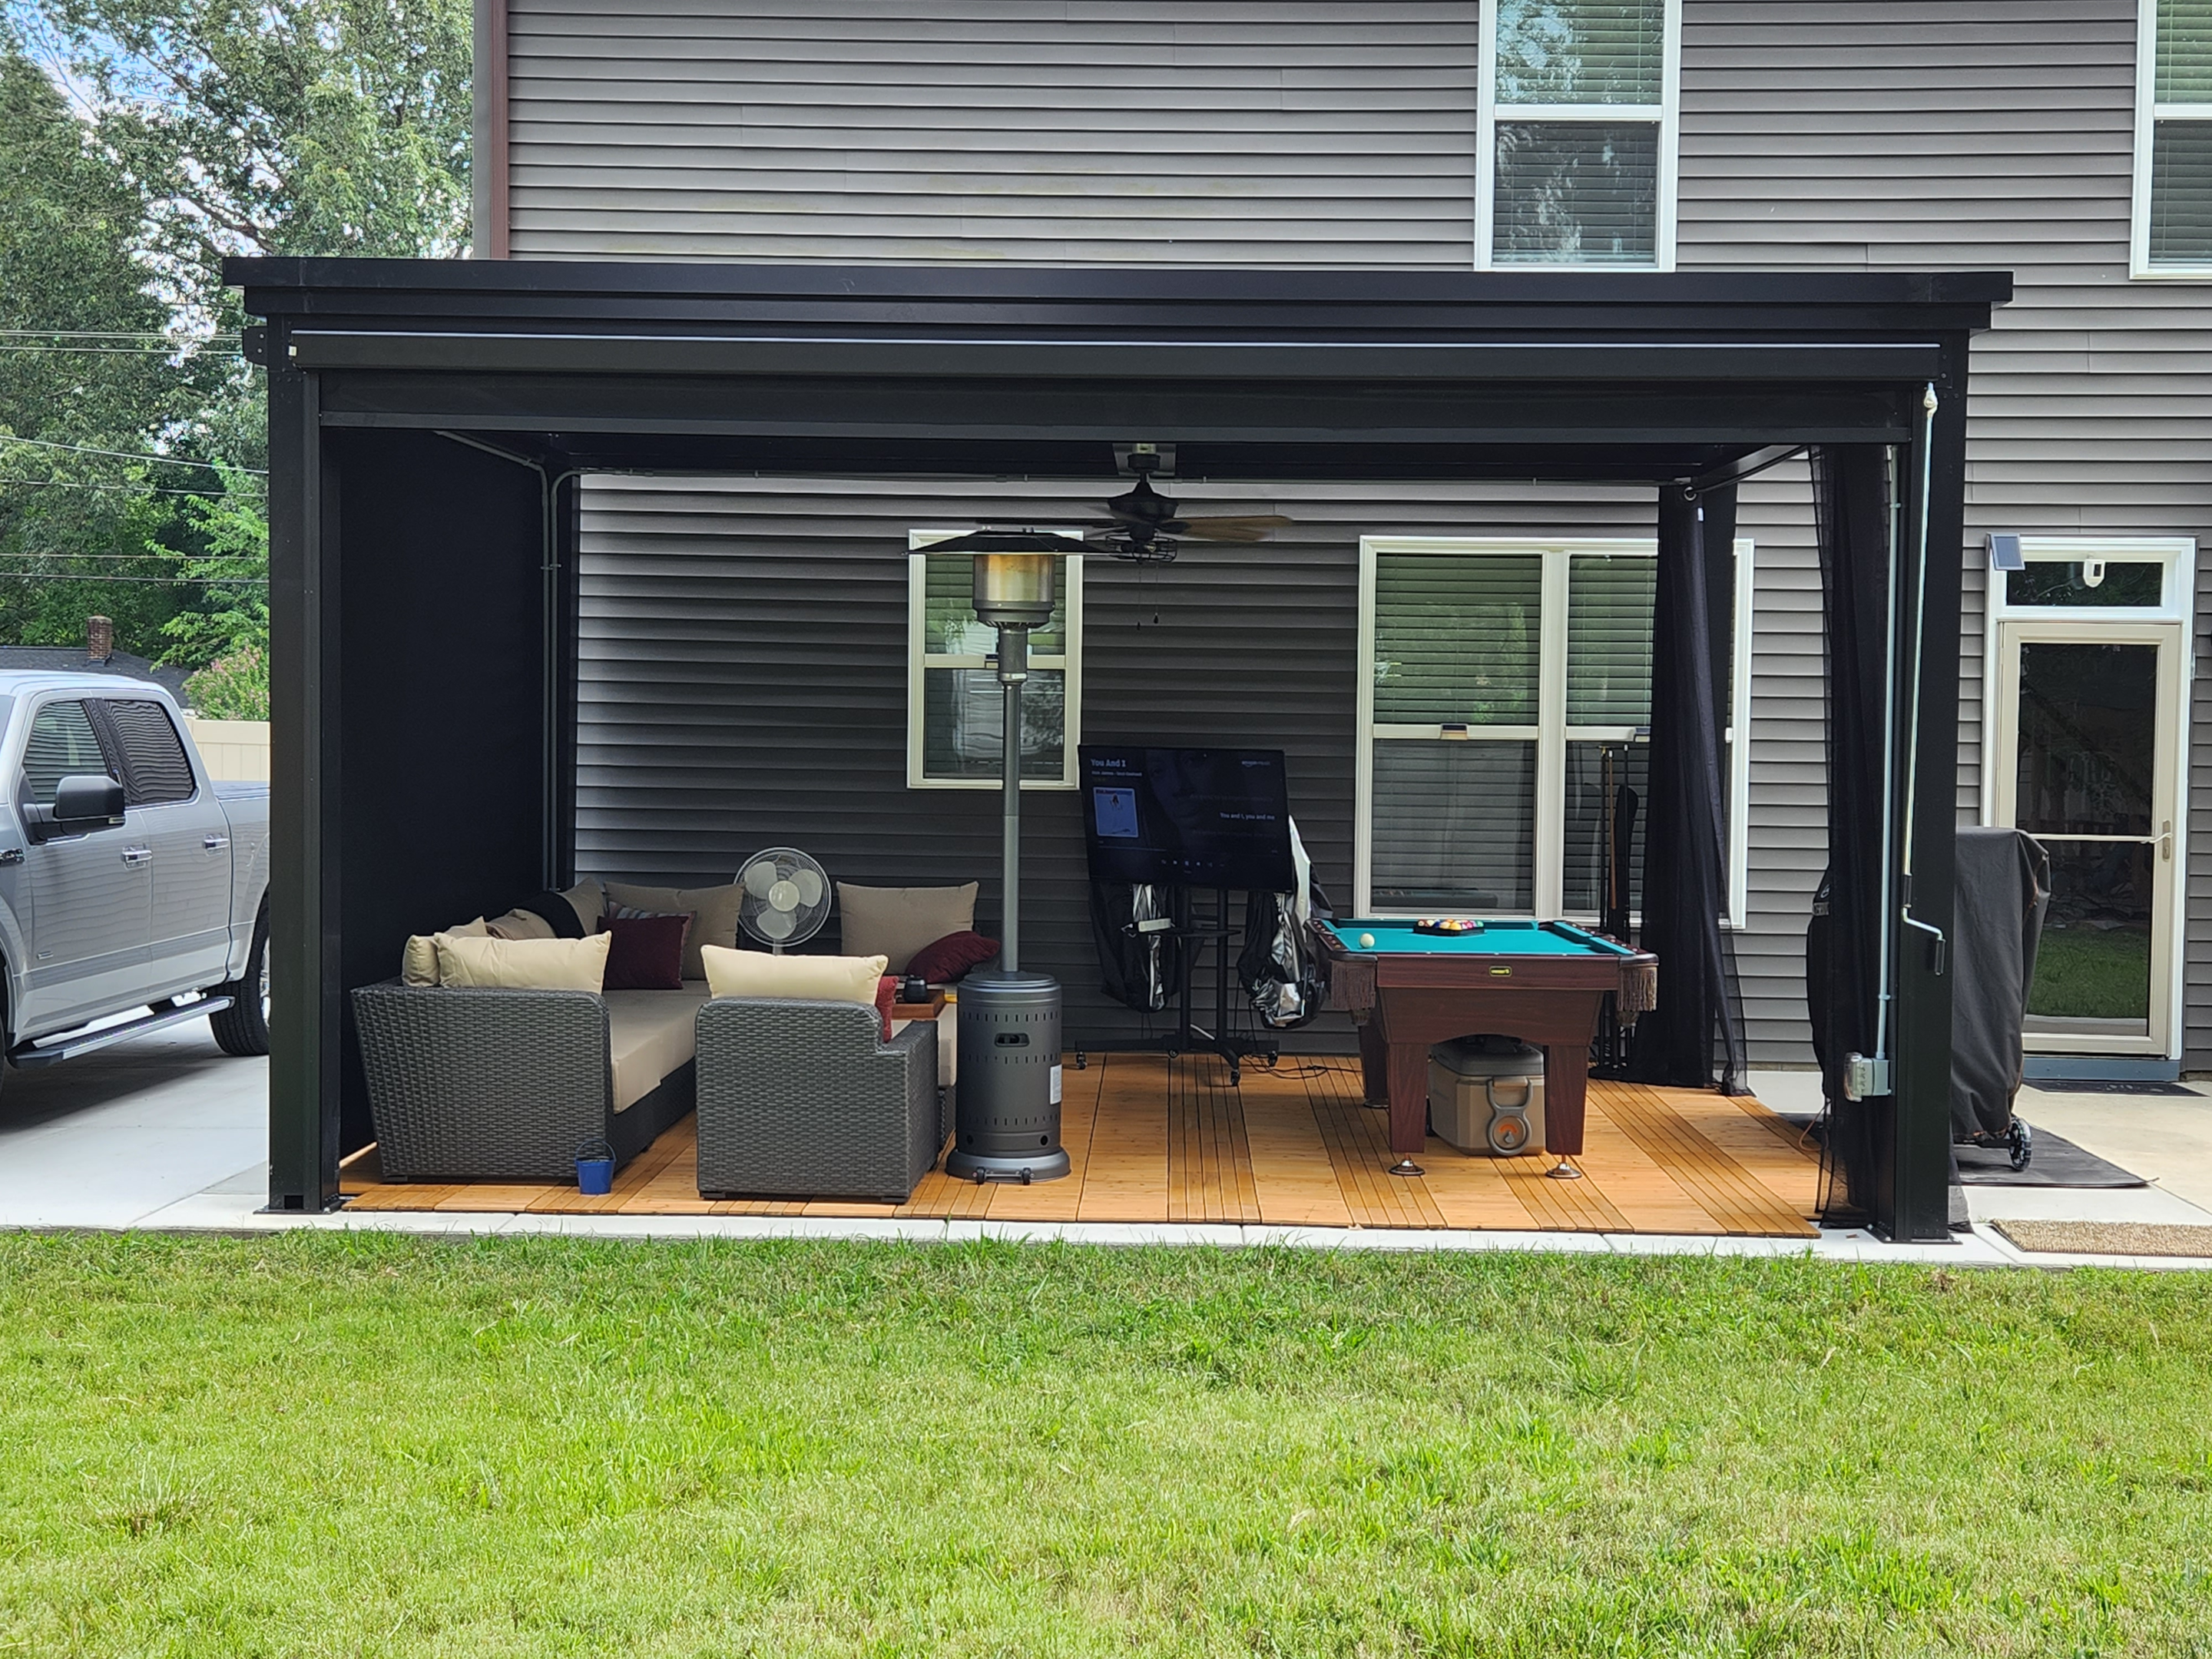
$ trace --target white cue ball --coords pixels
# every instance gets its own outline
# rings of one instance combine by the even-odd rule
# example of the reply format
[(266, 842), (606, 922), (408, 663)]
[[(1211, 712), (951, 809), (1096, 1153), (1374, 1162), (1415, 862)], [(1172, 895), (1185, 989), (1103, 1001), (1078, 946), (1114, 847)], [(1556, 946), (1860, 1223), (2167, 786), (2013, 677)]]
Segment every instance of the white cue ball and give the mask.
[(1358, 936), (1358, 945), (1364, 950), (1375, 948), (1376, 940), (1371, 933), (1364, 933)]

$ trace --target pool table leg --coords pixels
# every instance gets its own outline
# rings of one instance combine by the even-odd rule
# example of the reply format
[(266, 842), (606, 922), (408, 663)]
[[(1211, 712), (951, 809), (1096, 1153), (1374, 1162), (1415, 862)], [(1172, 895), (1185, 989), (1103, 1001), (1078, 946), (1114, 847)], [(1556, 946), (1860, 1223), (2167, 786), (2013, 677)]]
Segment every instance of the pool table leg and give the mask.
[(1547, 1043), (1544, 1111), (1546, 1151), (1557, 1155), (1578, 1156), (1583, 1152), (1588, 1070), (1588, 1042)]
[(1371, 1105), (1386, 1105), (1390, 1098), (1388, 1066), (1389, 1045), (1383, 1036), (1379, 1022), (1372, 1012), (1356, 1024), (1362, 1066), (1364, 1099)]
[(1390, 1151), (1400, 1158), (1399, 1171), (1419, 1174), (1418, 1168), (1408, 1167), (1413, 1158), (1425, 1151), (1427, 1127), (1429, 1044), (1425, 1042), (1390, 1042), (1388, 1047), (1388, 1096), (1390, 1106)]

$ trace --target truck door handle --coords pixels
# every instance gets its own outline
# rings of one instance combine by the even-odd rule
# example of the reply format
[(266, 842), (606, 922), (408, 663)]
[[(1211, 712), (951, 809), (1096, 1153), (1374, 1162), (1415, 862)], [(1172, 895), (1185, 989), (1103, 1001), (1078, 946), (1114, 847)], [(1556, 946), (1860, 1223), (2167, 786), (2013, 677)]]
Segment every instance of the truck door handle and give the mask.
[(210, 835), (204, 838), (203, 848), (210, 852), (218, 851), (227, 848), (231, 843), (228, 836)]
[(122, 860), (128, 865), (137, 865), (149, 862), (153, 856), (152, 849), (147, 848), (125, 848), (121, 854)]

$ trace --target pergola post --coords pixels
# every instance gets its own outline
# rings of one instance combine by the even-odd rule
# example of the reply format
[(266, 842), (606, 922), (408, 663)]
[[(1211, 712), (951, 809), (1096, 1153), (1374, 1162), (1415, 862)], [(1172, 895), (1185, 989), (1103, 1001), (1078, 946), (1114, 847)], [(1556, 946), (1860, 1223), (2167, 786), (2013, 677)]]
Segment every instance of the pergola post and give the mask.
[(1911, 879), (1887, 924), (1893, 931), (1897, 975), (1894, 1119), (1887, 1170), (1877, 1177), (1877, 1225), (1897, 1242), (1948, 1240), (1953, 983), (1951, 970), (1959, 739), (1959, 674), (1954, 643), (1959, 636), (1963, 564), (1967, 350), (1964, 337), (1945, 341), (1945, 373), (1936, 385), (1936, 404), (1923, 454), (1916, 442), (1908, 474), (1907, 534), (1916, 539), (1924, 506), (1927, 560), (1920, 580), (1905, 592), (1906, 649), (1897, 659), (1899, 719), (1910, 721), (1917, 690), (1917, 726), (1905, 735), (1917, 744), (1917, 760), (1901, 831), (1911, 835)]
[(326, 557), (332, 517), (323, 462), (318, 376), (289, 367), (282, 330), (271, 330), (269, 373), (271, 792), (270, 1144), (270, 1209), (313, 1212), (329, 1209), (337, 1199), (343, 987), (337, 948), (340, 854), (337, 785), (337, 602), (336, 561)]

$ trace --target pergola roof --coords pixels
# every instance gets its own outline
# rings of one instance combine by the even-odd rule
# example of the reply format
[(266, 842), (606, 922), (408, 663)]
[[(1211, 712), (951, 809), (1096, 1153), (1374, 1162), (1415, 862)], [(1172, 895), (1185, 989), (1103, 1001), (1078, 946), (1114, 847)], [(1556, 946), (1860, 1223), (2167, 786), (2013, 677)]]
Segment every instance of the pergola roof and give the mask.
[(2008, 274), (1417, 273), (714, 265), (268, 258), (230, 261), (226, 274), (269, 326), (249, 343), (264, 360), (322, 374), (321, 423), (472, 430), (559, 466), (864, 474), (1112, 476), (1114, 441), (1174, 442), (1182, 477), (1578, 478), (1649, 483), (1725, 476), (1798, 443), (1904, 441), (1918, 410), (1915, 388), (1953, 377), (1946, 346), (1981, 326), (2012, 289)]

